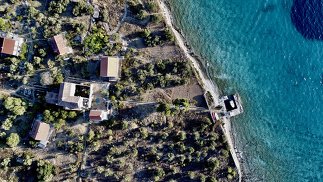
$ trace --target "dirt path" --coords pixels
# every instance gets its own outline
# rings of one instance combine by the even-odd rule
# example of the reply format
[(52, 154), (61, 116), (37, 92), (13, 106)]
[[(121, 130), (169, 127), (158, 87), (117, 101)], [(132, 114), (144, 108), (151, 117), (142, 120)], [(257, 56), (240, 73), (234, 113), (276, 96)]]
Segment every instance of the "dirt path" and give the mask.
[(129, 1), (125, 0), (125, 2), (124, 11), (125, 11), (123, 16), (121, 20), (120, 20), (118, 24), (114, 29), (115, 30), (113, 30), (109, 32), (106, 30), (108, 35), (111, 35), (117, 33), (121, 27), (125, 20), (127, 16), (128, 12), (128, 7), (127, 2)]

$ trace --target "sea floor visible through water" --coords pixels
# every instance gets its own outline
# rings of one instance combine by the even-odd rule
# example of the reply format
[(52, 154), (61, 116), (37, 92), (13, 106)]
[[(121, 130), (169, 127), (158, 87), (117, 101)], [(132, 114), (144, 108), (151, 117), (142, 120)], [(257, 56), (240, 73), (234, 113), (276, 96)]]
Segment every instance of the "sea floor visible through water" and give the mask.
[(235, 118), (231, 121), (235, 132), (235, 141), (244, 158), (242, 165), (246, 172), (245, 180), (250, 181), (323, 181), (323, 50), (323, 14), (322, 10), (323, 4), (321, 0), (306, 1), (296, 0), (251, 0), (247, 2), (240, 0), (168, 0), (175, 19), (175, 23), (183, 32), (194, 52), (207, 62), (210, 77), (216, 82), (225, 94), (239, 92), (243, 100), (244, 114)]

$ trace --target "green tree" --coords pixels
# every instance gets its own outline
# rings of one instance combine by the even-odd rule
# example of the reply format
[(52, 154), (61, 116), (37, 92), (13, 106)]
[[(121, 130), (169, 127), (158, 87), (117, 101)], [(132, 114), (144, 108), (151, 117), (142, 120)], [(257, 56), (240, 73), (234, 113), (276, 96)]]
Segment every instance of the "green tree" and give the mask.
[(25, 66), (26, 68), (27, 74), (32, 75), (30, 74), (34, 74), (35, 71), (33, 65), (31, 63), (27, 62), (25, 62)]
[(7, 145), (12, 148), (17, 146), (19, 144), (20, 140), (20, 138), (18, 134), (16, 133), (12, 133), (8, 136), (10, 137), (7, 137), (6, 142)]
[(171, 113), (171, 109), (169, 104), (164, 103), (160, 103), (158, 107), (157, 106), (157, 111), (159, 112), (163, 112), (167, 115), (165, 116), (169, 116)]
[(1, 167), (6, 168), (8, 167), (11, 160), (10, 158), (4, 158), (0, 164)]
[(90, 132), (89, 130), (87, 141), (89, 141), (89, 142), (93, 140), (95, 136), (95, 135), (94, 131), (90, 129)]
[(153, 0), (149, 1), (146, 5), (146, 6), (149, 12), (156, 13), (159, 11), (158, 4), (157, 6), (156, 2), (153, 1), (155, 0)]
[(171, 33), (171, 29), (170, 31), (167, 27), (167, 30), (166, 28), (164, 32), (165, 34), (166, 40), (169, 41), (174, 41), (175, 39), (175, 38), (172, 32)]
[(8, 131), (9, 130), (10, 130), (13, 124), (13, 122), (12, 118), (8, 117), (9, 118), (5, 118), (7, 119), (2, 123), (1, 128)]
[(0, 30), (3, 31), (7, 31), (9, 28), (8, 23), (2, 18), (0, 18)]
[(173, 102), (173, 103), (175, 106), (184, 107), (186, 110), (190, 105), (189, 100), (187, 99), (182, 98), (184, 99), (175, 99)]
[(3, 103), (3, 105), (4, 107), (15, 115), (23, 115), (26, 111), (26, 101), (25, 103), (22, 99), (13, 97), (7, 97)]
[(48, 7), (49, 12), (54, 13), (60, 14), (64, 12), (65, 11), (67, 6), (69, 2), (69, 0), (57, 0), (55, 1), (51, 1), (49, 5), (49, 9)]
[(46, 53), (45, 49), (38, 49), (38, 53), (40, 57), (45, 57), (47, 53)]
[(217, 169), (217, 167), (218, 169), (220, 165), (220, 161), (216, 158), (214, 157), (212, 157), (207, 160), (207, 165), (209, 169), (213, 171)]
[(51, 163), (44, 160), (41, 160), (37, 161), (37, 170), (36, 168), (37, 173), (37, 177), (39, 181), (51, 181), (55, 174), (56, 174), (56, 170), (55, 166)]
[(77, 117), (77, 112), (73, 111), (71, 111), (68, 113), (68, 117), (69, 119), (73, 119)]

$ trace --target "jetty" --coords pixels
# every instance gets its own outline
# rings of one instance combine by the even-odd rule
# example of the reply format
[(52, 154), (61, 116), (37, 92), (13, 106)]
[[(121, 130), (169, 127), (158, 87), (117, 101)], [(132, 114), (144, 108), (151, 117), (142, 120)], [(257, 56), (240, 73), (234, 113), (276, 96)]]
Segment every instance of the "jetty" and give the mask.
[[(234, 162), (237, 168), (239, 176), (239, 182), (241, 182), (243, 176), (240, 164), (241, 158), (242, 157), (237, 155), (237, 151), (235, 149), (237, 148), (234, 143), (234, 138), (231, 125), (230, 118), (238, 115), (243, 113), (243, 110), (241, 98), (239, 94), (238, 93), (217, 98), (217, 102), (216, 103), (213, 97), (212, 97), (210, 93), (206, 92), (204, 96), (205, 96), (210, 113), (211, 116), (214, 123), (219, 123), (221, 124), (219, 124), (227, 140), (228, 146), (229, 144), (229, 149)], [(214, 104), (217, 103), (218, 105)], [(215, 125), (218, 126), (217, 124)]]

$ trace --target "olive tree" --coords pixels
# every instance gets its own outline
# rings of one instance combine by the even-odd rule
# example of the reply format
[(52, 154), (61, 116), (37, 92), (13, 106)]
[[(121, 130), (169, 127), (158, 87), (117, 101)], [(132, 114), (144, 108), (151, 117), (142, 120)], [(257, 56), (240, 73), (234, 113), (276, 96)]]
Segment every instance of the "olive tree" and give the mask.
[(20, 138), (18, 134), (16, 133), (12, 133), (8, 136), (10, 137), (7, 137), (6, 142), (7, 145), (12, 148), (17, 146), (19, 144), (20, 140)]
[(26, 106), (27, 108), (26, 101), (25, 103), (22, 99), (13, 97), (7, 97), (3, 103), (3, 105), (4, 107), (15, 115), (23, 115), (26, 111)]

